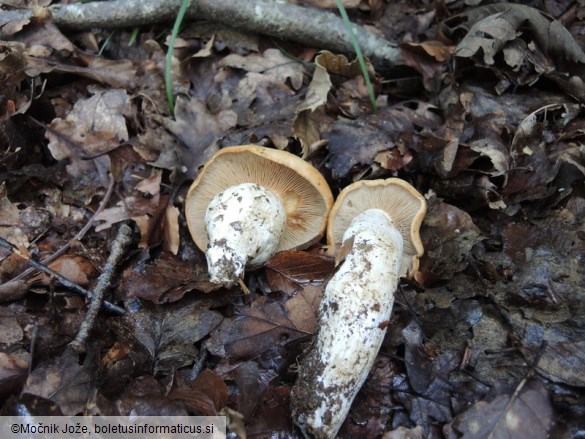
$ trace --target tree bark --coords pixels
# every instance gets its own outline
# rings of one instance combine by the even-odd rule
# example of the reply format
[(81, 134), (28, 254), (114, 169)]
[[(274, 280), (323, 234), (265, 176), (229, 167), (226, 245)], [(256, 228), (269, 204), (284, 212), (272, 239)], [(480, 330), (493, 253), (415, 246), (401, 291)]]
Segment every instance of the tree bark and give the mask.
[[(335, 52), (354, 53), (353, 47), (341, 18), (330, 12), (271, 0), (247, 0), (243, 1), (223, 0), (191, 0), (187, 15), (188, 19), (214, 21), (244, 31), (259, 33)], [(181, 0), (113, 0), (85, 3), (54, 5), (50, 7), (55, 22), (59, 27), (81, 30), (96, 28), (112, 28), (131, 27), (174, 20), (181, 4)], [(404, 64), (401, 53), (396, 45), (354, 23), (354, 31), (364, 54), (379, 68), (392, 68)], [(31, 11), (9, 11), (0, 15), (12, 14), (11, 19), (15, 12), (22, 12), (21, 19), (31, 18)], [(0, 18), (0, 22), (6, 22), (7, 16)]]

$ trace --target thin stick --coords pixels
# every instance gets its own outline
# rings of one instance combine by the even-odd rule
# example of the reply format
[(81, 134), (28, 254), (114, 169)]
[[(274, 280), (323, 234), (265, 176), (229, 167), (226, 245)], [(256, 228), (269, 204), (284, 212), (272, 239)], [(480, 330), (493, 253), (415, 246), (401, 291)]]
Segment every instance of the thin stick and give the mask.
[(530, 365), (530, 368), (513, 393), (504, 408), (498, 416), (490, 433), (488, 436), (488, 439), (492, 438), (495, 430), (495, 426), (497, 426), (505, 415), (506, 415), (528, 381), (532, 377), (539, 362), (545, 350), (547, 345), (547, 341), (543, 340), (539, 349), (533, 360)]
[(99, 310), (102, 304), (104, 294), (111, 285), (115, 270), (126, 249), (132, 240), (132, 229), (128, 225), (123, 223), (120, 227), (111, 247), (111, 251), (93, 292), (90, 304), (85, 318), (75, 339), (70, 343), (70, 347), (79, 352), (85, 351), (85, 343), (94, 324)]
[[(23, 254), (11, 244), (11, 243), (0, 237), (0, 247), (7, 249), (18, 256), (26, 260), (29, 266), (31, 266), (33, 271), (38, 270), (46, 273), (55, 278), (64, 286), (88, 298), (92, 298), (92, 293), (79, 285), (71, 281), (54, 270), (38, 262)], [(105, 300), (104, 307), (108, 310), (120, 315), (124, 314), (124, 309)], [(13, 279), (7, 282), (13, 282), (16, 280)]]

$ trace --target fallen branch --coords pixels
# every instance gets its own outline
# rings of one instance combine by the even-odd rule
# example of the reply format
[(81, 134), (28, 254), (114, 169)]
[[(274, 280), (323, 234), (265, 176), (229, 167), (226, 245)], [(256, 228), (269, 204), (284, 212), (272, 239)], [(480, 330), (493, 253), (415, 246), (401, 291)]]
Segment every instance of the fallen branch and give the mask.
[(123, 223), (120, 227), (111, 247), (111, 251), (93, 292), (87, 314), (85, 319), (81, 325), (78, 333), (75, 339), (71, 342), (69, 346), (79, 353), (85, 351), (85, 343), (92, 328), (93, 328), (98, 312), (102, 305), (104, 295), (107, 289), (110, 288), (115, 271), (119, 262), (132, 240), (132, 231), (131, 227)]
[[(79, 285), (71, 281), (42, 263), (40, 263), (30, 258), (19, 251), (14, 245), (2, 238), (0, 238), (0, 247), (1, 247), (26, 260), (33, 270), (39, 270), (55, 278), (64, 286), (78, 293), (79, 294), (88, 298), (93, 298), (92, 293)], [(124, 314), (124, 309), (105, 300), (103, 306), (110, 311), (120, 315)], [(12, 280), (8, 282), (14, 282)]]
[[(330, 12), (267, 0), (248, 0), (244, 1), (222, 0), (192, 0), (186, 15), (187, 19), (214, 21), (244, 31), (259, 33), (335, 52), (353, 53), (353, 48), (341, 18)], [(60, 4), (49, 6), (56, 24), (61, 27), (80, 30), (95, 28), (114, 28), (131, 27), (174, 20), (180, 7), (181, 0), (151, 0), (147, 2), (140, 0), (113, 0), (86, 3)], [(396, 45), (354, 23), (354, 31), (364, 54), (379, 68), (392, 68), (404, 64), (401, 53)], [(22, 11), (10, 11), (10, 19), (15, 21), (14, 12), (21, 12), (20, 20), (30, 19), (31, 11)], [(0, 15), (0, 22), (6, 22), (4, 18)]]

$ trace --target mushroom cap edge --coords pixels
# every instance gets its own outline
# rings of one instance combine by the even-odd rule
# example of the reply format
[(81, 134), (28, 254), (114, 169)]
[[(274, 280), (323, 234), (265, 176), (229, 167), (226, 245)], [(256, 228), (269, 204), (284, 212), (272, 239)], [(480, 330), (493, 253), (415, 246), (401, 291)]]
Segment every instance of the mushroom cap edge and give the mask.
[[(207, 233), (205, 229), (205, 214), (208, 205), (213, 197), (229, 187), (243, 183), (256, 182), (280, 196), (287, 211), (287, 223), (282, 243), (276, 251), (305, 248), (319, 240), (325, 232), (328, 214), (333, 205), (333, 195), (325, 179), (313, 165), (290, 152), (253, 145), (227, 146), (218, 151), (204, 166), (190, 187), (185, 200), (185, 212), (188, 228), (195, 243), (202, 252), (206, 250), (208, 243)], [(305, 203), (308, 196), (319, 197), (310, 204)], [(301, 190), (302, 194), (296, 193), (295, 189)]]
[[(327, 229), (327, 241), (328, 245), (340, 244), (345, 230), (356, 215), (368, 209), (374, 208), (383, 210), (391, 217), (404, 239), (404, 251), (401, 263), (400, 276), (406, 275), (411, 278), (418, 269), (419, 259), (423, 254), (424, 250), (420, 236), (420, 227), (426, 213), (427, 204), (425, 198), (410, 184), (400, 178), (389, 178), (376, 180), (364, 180), (353, 183), (342, 190), (338, 196), (329, 214)], [(396, 208), (403, 207), (402, 200), (411, 201), (408, 209), (397, 212)]]

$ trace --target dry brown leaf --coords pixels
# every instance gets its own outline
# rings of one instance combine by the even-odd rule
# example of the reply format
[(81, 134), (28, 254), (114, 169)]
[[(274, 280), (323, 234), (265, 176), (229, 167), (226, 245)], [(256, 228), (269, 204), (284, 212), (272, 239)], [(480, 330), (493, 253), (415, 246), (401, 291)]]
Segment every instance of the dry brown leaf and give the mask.
[[(498, 52), (508, 40), (515, 38), (520, 31), (525, 32), (529, 29), (544, 52), (559, 62), (566, 60), (578, 63), (585, 63), (585, 54), (582, 49), (562, 23), (556, 20), (552, 20), (536, 9), (526, 5), (505, 3), (501, 3), (472, 9), (463, 13), (473, 25), (466, 36), (459, 44), (456, 53), (460, 56), (472, 56), (481, 47), (484, 53), (484, 59), (487, 64), (492, 64), (494, 54)], [(486, 34), (492, 38), (485, 38)]]
[(329, 150), (330, 154), (328, 164), (332, 171), (333, 178), (345, 178), (354, 165), (364, 165), (371, 166), (377, 154), (398, 147), (402, 166), (409, 162), (410, 150), (416, 150), (421, 137), (415, 134), (421, 126), (423, 131), (431, 132), (442, 125), (441, 118), (435, 113), (432, 105), (421, 102), (414, 103), (410, 102), (380, 108), (377, 113), (354, 120), (341, 119), (332, 124), (330, 132), (323, 133), (323, 137), (329, 140)]
[(454, 274), (466, 268), (468, 264), (467, 259), (472, 247), (481, 240), (480, 230), (474, 223), (469, 214), (458, 208), (443, 202), (433, 197), (428, 202), (428, 211), (421, 227), (421, 237), (425, 251), (420, 263), (419, 272), (414, 278), (423, 285), (428, 285), (437, 279), (451, 279)]
[(464, 435), (462, 437), (479, 439), (494, 437), (504, 437), (512, 439), (519, 439), (529, 437), (536, 439), (545, 439), (549, 437), (549, 431), (552, 426), (553, 418), (553, 410), (548, 392), (542, 383), (538, 381), (532, 381), (526, 385), (518, 395), (500, 395), (490, 402), (484, 401), (477, 402), (468, 410), (456, 418), (452, 424), (455, 429)]
[(30, 19), (26, 18), (22, 18), (22, 14), (18, 14), (19, 10), (13, 11), (8, 11), (2, 10), (2, 14), (0, 14), (0, 35), (4, 38), (11, 36), (20, 31), (27, 25), (30, 23)]
[(228, 356), (235, 360), (242, 360), (251, 359), (277, 346), (282, 346), (306, 336), (311, 333), (307, 320), (306, 306), (302, 306), (302, 312), (296, 314), (297, 307), (293, 307), (292, 313), (287, 309), (286, 302), (273, 301), (267, 297), (260, 297), (248, 307), (238, 307), (238, 315), (234, 318), (225, 318), (220, 326), (212, 332), (210, 337), (205, 344), (210, 353), (221, 356)]
[[(1, 237), (15, 246), (21, 251), (27, 254), (26, 248), (29, 246), (29, 241), (27, 235), (23, 232), (22, 228), (25, 228), (25, 224), (21, 224), (20, 216), (20, 212), (17, 206), (11, 202), (8, 196), (4, 181), (0, 186), (0, 237)], [(10, 254), (8, 250), (1, 248), (0, 251), (0, 257), (5, 257)]]
[[(95, 275), (96, 269), (92, 263), (86, 258), (82, 256), (69, 254), (61, 257), (49, 264), (49, 268), (58, 273), (70, 281), (81, 286), (87, 286), (89, 283), (89, 278)], [(52, 276), (45, 273), (40, 273), (28, 280), (29, 285), (38, 285), (49, 286), (52, 281)]]
[(93, 373), (90, 369), (79, 364), (78, 355), (71, 350), (66, 350), (62, 355), (53, 360), (38, 365), (28, 377), (22, 393), (41, 397), (51, 401), (58, 405), (64, 415), (75, 415), (84, 411), (87, 404), (91, 401), (94, 391), (93, 384), (94, 380)]
[(113, 401), (117, 414), (124, 416), (186, 416), (189, 414), (181, 402), (170, 398), (167, 394), (167, 389), (156, 379), (152, 376), (145, 374), (131, 381), (117, 399)]
[(454, 52), (454, 46), (449, 46), (440, 41), (431, 40), (419, 43), (411, 42), (406, 42), (400, 45), (405, 62), (405, 64), (417, 70), (423, 77), (423, 82), (426, 90), (435, 91), (439, 88), (439, 81), (442, 76), (438, 73), (444, 68)]
[(138, 343), (150, 355), (155, 373), (171, 371), (193, 363), (198, 353), (192, 345), (205, 336), (222, 321), (222, 316), (217, 312), (209, 309), (212, 302), (208, 300), (190, 300), (188, 304), (184, 302), (175, 304), (154, 306), (148, 303), (133, 299), (127, 306), (127, 311), (124, 316), (116, 319), (114, 326), (119, 335), (123, 339)]
[(0, 344), (4, 349), (14, 347), (12, 346), (22, 341), (24, 333), (15, 316), (7, 308), (0, 308)]
[(282, 291), (291, 296), (302, 290), (309, 285), (320, 286), (332, 275), (334, 267), (334, 260), (330, 258), (300, 251), (285, 251), (276, 254), (267, 261), (264, 265), (269, 286), (272, 291)]
[[(540, 374), (552, 381), (565, 384), (576, 387), (585, 387), (585, 341), (581, 340), (575, 341), (566, 341), (553, 344), (549, 344), (545, 347), (539, 360), (536, 369)], [(522, 353), (527, 357), (527, 361), (531, 362), (536, 354), (536, 349), (521, 348)]]
[(331, 77), (353, 78), (362, 74), (357, 59), (350, 63), (344, 55), (336, 55), (328, 51), (321, 51), (315, 59), (315, 70), (304, 101), (297, 109), (295, 120), (293, 124), (293, 135), (298, 138), (301, 143), (303, 150), (302, 157), (306, 158), (315, 153), (317, 147), (324, 146), (319, 143), (321, 139), (321, 124), (323, 123), (324, 113), (323, 109), (327, 101), (328, 94), (332, 87)]
[(7, 398), (9, 395), (19, 393), (19, 392), (27, 377), (29, 365), (27, 361), (15, 355), (8, 354), (2, 352), (0, 355), (0, 398)]
[(23, 298), (27, 294), (29, 290), (29, 286), (27, 282), (23, 280), (12, 281), (4, 282), (0, 285), (0, 302), (5, 302), (17, 300)]
[(0, 79), (5, 86), (9, 84), (19, 85), (24, 77), (25, 62), (24, 47), (23, 43), (9, 41), (0, 41)]
[(125, 115), (129, 114), (130, 108), (130, 102), (129, 97), (125, 90), (118, 89), (105, 91), (95, 91), (94, 95), (87, 99), (81, 99), (76, 102), (73, 109), (65, 119), (57, 118), (53, 120), (46, 135), (49, 140), (48, 148), (55, 159), (60, 160), (67, 158), (74, 160), (86, 159), (99, 156), (118, 147), (120, 142), (128, 140), (128, 131), (126, 126)]
[(178, 208), (170, 204), (165, 211), (164, 224), (164, 239), (163, 244), (164, 250), (176, 255), (178, 254), (180, 243), (179, 220), (180, 212)]
[(421, 426), (417, 426), (413, 428), (407, 428), (402, 426), (394, 430), (386, 432), (382, 437), (382, 439), (424, 439), (424, 431)]
[(209, 160), (218, 149), (217, 141), (227, 130), (236, 126), (237, 122), (237, 114), (231, 110), (222, 110), (215, 114), (210, 113), (204, 102), (191, 98), (179, 97), (176, 102), (174, 119), (157, 118), (161, 124), (181, 140), (186, 147), (180, 147), (175, 152), (179, 158), (180, 162), (185, 168), (186, 176), (193, 178), (197, 173), (199, 168)]
[(148, 194), (152, 196), (156, 195), (160, 193), (160, 187), (162, 176), (162, 171), (158, 169), (153, 169), (150, 176), (142, 180), (136, 184), (135, 189), (145, 194)]
[(181, 388), (172, 390), (169, 395), (170, 399), (180, 400), (199, 416), (217, 416), (219, 411), (226, 405), (228, 398), (228, 389), (223, 379), (210, 369), (204, 369), (193, 382), (184, 384), (187, 388)]
[(269, 81), (277, 83), (284, 83), (289, 79), (293, 89), (297, 90), (302, 86), (305, 69), (302, 63), (298, 63), (282, 54), (281, 50), (275, 49), (267, 49), (262, 54), (254, 53), (247, 56), (243, 56), (236, 54), (230, 54), (223, 58), (219, 63), (220, 66), (227, 66), (244, 70), (255, 73), (262, 73)]
[(159, 258), (148, 265), (124, 272), (122, 287), (126, 292), (127, 296), (144, 299), (159, 304), (178, 301), (189, 291), (196, 290), (206, 293), (218, 290), (220, 287), (211, 283), (209, 279), (204, 261), (183, 260), (169, 253), (162, 253)]

